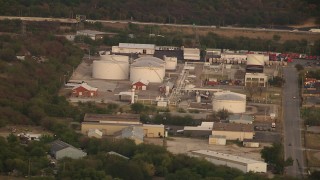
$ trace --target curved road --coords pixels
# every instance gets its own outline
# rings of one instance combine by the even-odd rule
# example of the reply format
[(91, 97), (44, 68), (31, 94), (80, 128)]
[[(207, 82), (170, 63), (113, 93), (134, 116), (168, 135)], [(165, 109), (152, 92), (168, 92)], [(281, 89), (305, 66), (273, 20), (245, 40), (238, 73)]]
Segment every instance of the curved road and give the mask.
[(283, 67), (283, 71), (285, 82), (286, 82), (283, 89), (283, 100), (282, 104), (284, 115), (284, 143), (285, 159), (290, 157), (294, 160), (293, 165), (286, 168), (286, 174), (301, 179), (303, 178), (305, 168), (304, 163), (305, 165), (304, 159), (302, 142), (301, 141), (301, 131), (303, 122), (300, 118), (300, 104), (298, 82), (298, 73), (295, 68), (291, 66)]

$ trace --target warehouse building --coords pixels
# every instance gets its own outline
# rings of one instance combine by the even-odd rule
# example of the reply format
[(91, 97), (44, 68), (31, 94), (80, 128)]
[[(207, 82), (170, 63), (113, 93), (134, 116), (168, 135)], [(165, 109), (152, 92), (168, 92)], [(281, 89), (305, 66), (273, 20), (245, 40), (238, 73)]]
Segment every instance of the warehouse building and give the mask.
[(255, 160), (237, 156), (232, 155), (228, 154), (219, 153), (214, 151), (204, 150), (198, 150), (196, 151), (192, 151), (192, 156), (201, 157), (211, 162), (216, 165), (223, 165), (229, 167), (238, 169), (245, 173), (251, 172), (260, 173), (266, 173), (267, 171), (267, 163), (260, 161)]
[(149, 137), (153, 138), (158, 137), (163, 137), (164, 135), (164, 125), (160, 125), (142, 124), (140, 121), (140, 116), (135, 114), (118, 114), (114, 115), (108, 114), (86, 114), (84, 118), (84, 120), (81, 124), (81, 133), (83, 134), (87, 134), (90, 129), (96, 129), (100, 130), (103, 134), (103, 135), (112, 136), (119, 134), (122, 130), (131, 126), (138, 127), (142, 128), (143, 130), (144, 137)]
[(268, 79), (268, 76), (263, 73), (246, 73), (245, 76), (245, 86), (251, 86), (266, 87)]
[(195, 60), (199, 61), (200, 59), (200, 49), (196, 48), (184, 48), (183, 51), (183, 55), (185, 60)]
[(183, 130), (184, 130), (183, 133), (184, 135), (192, 137), (209, 137), (212, 133), (212, 129), (214, 122), (202, 122), (200, 126), (185, 126)]
[(253, 139), (254, 135), (254, 126), (251, 124), (244, 124), (226, 123), (214, 123), (212, 131), (212, 135), (217, 135), (226, 136), (226, 139), (229, 140), (237, 140), (242, 141), (245, 139)]
[(88, 154), (79, 149), (74, 147), (71, 145), (59, 140), (55, 140), (51, 145), (51, 147), (50, 152), (53, 157), (58, 160), (63, 158), (68, 157), (74, 159), (78, 159), (86, 156)]

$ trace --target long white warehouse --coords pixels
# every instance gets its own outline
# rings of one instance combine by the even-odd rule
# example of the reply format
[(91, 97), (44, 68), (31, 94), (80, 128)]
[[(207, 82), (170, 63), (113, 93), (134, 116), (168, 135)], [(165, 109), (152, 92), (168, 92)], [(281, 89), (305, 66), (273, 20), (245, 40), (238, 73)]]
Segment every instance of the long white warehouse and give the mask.
[(208, 150), (198, 150), (196, 151), (192, 151), (192, 156), (201, 157), (202, 157), (216, 165), (222, 165), (238, 169), (245, 173), (250, 172), (259, 172), (266, 173), (267, 171), (267, 163), (260, 161), (249, 159), (243, 157), (226, 154)]

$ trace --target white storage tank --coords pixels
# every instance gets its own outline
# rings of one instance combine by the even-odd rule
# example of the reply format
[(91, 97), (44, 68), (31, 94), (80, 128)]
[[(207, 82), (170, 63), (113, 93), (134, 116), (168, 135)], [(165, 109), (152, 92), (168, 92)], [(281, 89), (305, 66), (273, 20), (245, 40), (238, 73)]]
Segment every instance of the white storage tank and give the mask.
[(213, 99), (212, 101), (213, 111), (218, 111), (224, 109), (230, 111), (228, 112), (237, 113), (244, 113), (246, 110), (246, 95), (232, 92), (228, 91), (221, 91), (223, 92), (218, 92), (214, 93)]
[(158, 58), (152, 57), (143, 57), (135, 60), (135, 62), (131, 64), (130, 73), (130, 81), (134, 82), (142, 79), (151, 82), (156, 83), (160, 83), (163, 81), (165, 74), (165, 66), (164, 61)]
[(92, 77), (95, 78), (100, 79), (119, 80), (123, 80), (128, 79), (129, 75), (129, 60), (128, 56), (125, 56), (119, 57), (112, 55), (114, 56), (106, 56), (102, 57), (106, 60), (97, 60), (93, 61), (92, 73)]
[(164, 56), (164, 58), (163, 58), (165, 62), (165, 69), (168, 70), (175, 70), (177, 66), (177, 57), (168, 57)]
[(265, 63), (264, 56), (263, 54), (248, 54), (247, 57), (247, 65), (262, 66), (264, 66)]

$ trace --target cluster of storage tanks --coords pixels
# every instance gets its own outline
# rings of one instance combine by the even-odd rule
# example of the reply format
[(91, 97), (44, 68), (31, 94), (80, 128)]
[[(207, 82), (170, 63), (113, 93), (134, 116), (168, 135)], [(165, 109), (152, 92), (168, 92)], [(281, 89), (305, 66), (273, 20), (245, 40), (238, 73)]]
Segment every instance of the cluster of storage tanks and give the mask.
[(93, 78), (99, 79), (114, 80), (125, 80), (130, 79), (131, 82), (135, 82), (143, 79), (154, 83), (160, 83), (164, 80), (166, 70), (175, 70), (177, 65), (177, 57), (168, 57), (164, 56), (164, 60), (154, 57), (148, 56), (139, 58), (134, 60), (131, 64), (128, 56), (118, 55), (108, 55), (110, 54), (105, 55), (101, 54), (100, 56), (100, 60), (93, 61), (93, 65), (92, 74)]

